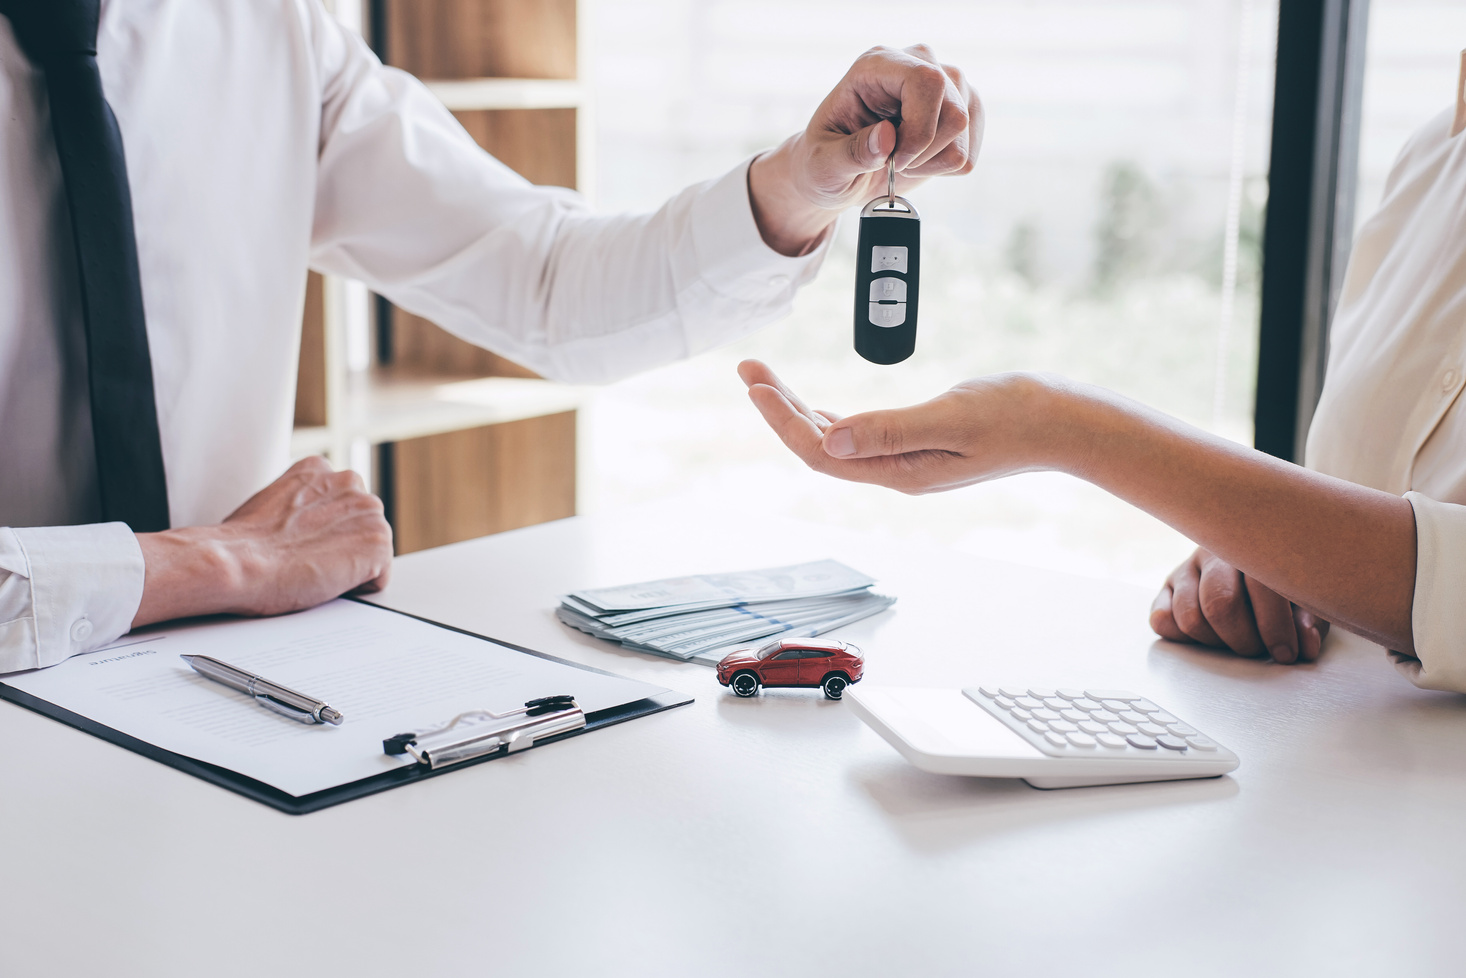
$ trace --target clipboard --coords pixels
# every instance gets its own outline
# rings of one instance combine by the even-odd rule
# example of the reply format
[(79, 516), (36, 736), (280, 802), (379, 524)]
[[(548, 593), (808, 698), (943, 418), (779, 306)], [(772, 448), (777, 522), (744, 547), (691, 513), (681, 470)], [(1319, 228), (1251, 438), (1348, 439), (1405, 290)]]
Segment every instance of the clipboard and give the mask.
[[(414, 764), (299, 796), (233, 770), (165, 749), (59, 706), (0, 680), (0, 698), (150, 759), (290, 815), (302, 815), (412, 783), (472, 767), (510, 754), (509, 745), (443, 766)], [(583, 714), (584, 725), (533, 739), (529, 745), (516, 744), (514, 752), (556, 742), (619, 723), (692, 703), (694, 697), (671, 690), (614, 707)], [(615, 677), (613, 673), (576, 663), (532, 649), (358, 599), (352, 601), (529, 655), (593, 674)]]

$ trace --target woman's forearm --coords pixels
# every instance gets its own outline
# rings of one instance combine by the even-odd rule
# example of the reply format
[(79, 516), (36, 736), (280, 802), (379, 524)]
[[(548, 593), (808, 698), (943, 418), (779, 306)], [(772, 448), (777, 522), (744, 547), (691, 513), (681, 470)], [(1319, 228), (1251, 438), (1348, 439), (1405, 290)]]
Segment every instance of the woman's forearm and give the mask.
[(1316, 615), (1402, 652), (1414, 652), (1411, 622), (1416, 547), (1413, 509), (1408, 500), (1303, 469), (1211, 435), (1102, 389), (1022, 372), (966, 380), (934, 399), (911, 407), (864, 412), (837, 420), (808, 408), (762, 363), (750, 360), (738, 368), (756, 406), (786, 445), (817, 471), (848, 480), (880, 484), (912, 494), (942, 491), (1027, 471), (1060, 470), (1088, 480), (1170, 524), (1243, 574)]
[(1093, 483), (1161, 519), (1245, 573), (1312, 612), (1399, 651), (1413, 652), (1411, 617), (1416, 561), (1415, 521), (1411, 504), (1401, 497), (1313, 472), (1207, 433), (1099, 388), (1058, 382), (1051, 387), (1049, 465)]

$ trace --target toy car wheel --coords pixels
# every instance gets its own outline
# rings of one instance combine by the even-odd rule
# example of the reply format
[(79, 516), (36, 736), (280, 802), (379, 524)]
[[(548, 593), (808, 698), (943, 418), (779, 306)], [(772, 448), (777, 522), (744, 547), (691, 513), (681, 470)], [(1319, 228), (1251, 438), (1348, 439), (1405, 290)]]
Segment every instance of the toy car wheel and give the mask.
[(846, 677), (840, 674), (831, 674), (824, 679), (822, 686), (826, 698), (833, 700), (840, 700), (848, 683)]
[(744, 671), (733, 675), (730, 685), (734, 692), (741, 697), (751, 697), (756, 695), (759, 691), (760, 682), (756, 674), (750, 671)]

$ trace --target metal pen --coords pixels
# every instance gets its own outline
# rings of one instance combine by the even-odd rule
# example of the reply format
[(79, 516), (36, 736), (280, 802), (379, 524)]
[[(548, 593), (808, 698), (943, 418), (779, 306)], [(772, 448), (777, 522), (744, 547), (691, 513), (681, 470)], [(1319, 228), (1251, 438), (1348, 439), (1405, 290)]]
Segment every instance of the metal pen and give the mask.
[(202, 655), (180, 655), (201, 676), (251, 695), (262, 707), (305, 724), (328, 723), (339, 726), (343, 721), (343, 715), (323, 701), (275, 683), (216, 659)]

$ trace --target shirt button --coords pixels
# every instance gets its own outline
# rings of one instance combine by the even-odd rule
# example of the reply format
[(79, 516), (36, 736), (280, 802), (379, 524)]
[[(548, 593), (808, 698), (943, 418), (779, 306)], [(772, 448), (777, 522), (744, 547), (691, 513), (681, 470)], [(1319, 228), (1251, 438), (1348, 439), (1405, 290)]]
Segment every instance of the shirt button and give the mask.
[(768, 283), (771, 288), (779, 290), (783, 290), (789, 286), (790, 282), (788, 276), (779, 275), (775, 275), (770, 278)]
[(74, 622), (70, 630), (70, 636), (73, 642), (83, 642), (92, 634), (93, 628), (92, 624), (88, 619), (83, 617)]
[(1442, 378), (1442, 390), (1449, 391), (1455, 387), (1460, 377), (1459, 372), (1453, 368), (1446, 371)]

